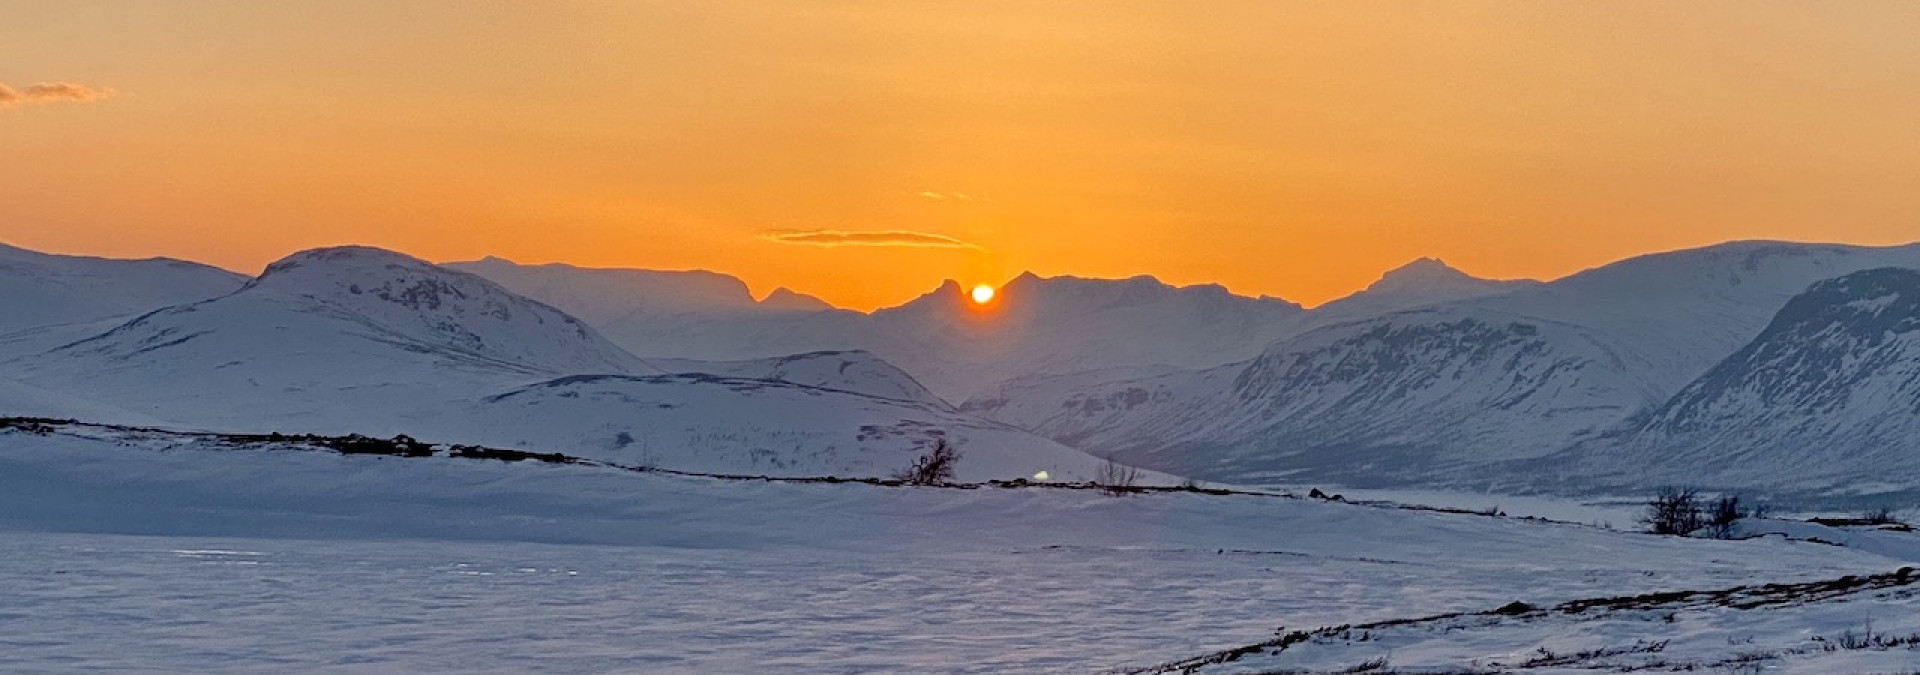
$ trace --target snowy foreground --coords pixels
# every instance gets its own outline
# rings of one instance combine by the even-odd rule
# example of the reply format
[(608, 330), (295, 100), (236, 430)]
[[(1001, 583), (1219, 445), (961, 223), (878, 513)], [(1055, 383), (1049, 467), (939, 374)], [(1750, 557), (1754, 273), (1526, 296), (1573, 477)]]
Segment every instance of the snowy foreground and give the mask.
[[(118, 669), (158, 671), (1083, 672), (1196, 669), (1201, 672), (1336, 671), (1371, 662), (1414, 671), (1734, 670), (1756, 664), (1772, 672), (1913, 672), (1920, 661), (1907, 636), (1920, 632), (1920, 577), (1894, 573), (1920, 554), (1907, 534), (1871, 532), (1853, 548), (1768, 537), (1730, 542), (1654, 537), (1578, 525), (1263, 496), (1162, 493), (1112, 497), (1090, 490), (1039, 488), (915, 488), (688, 478), (593, 466), (451, 458), (345, 455), (297, 443), (251, 443), (92, 427), (0, 429), (0, 672)], [(1576, 613), (1560, 603), (1669, 591), (1703, 593), (1587, 603)], [(1804, 585), (1721, 594), (1708, 591), (1771, 583)]]

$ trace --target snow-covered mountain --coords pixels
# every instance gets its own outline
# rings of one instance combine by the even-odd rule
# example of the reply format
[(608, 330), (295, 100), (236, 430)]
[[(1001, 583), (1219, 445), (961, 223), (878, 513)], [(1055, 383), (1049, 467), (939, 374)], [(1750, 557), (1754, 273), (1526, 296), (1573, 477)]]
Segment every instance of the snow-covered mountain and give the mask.
[(832, 310), (833, 306), (818, 297), (797, 292), (785, 287), (779, 287), (760, 300), (756, 307), (768, 311), (814, 312)]
[(589, 320), (612, 340), (639, 356), (729, 361), (807, 352), (866, 350), (900, 367), (943, 397), (961, 398), (1006, 379), (1038, 373), (1066, 373), (1099, 368), (1141, 365), (1210, 366), (1250, 357), (1271, 341), (1295, 331), (1304, 313), (1297, 305), (1276, 299), (1237, 296), (1216, 285), (1175, 287), (1146, 276), (1117, 280), (1021, 275), (1002, 287), (992, 306), (977, 306), (958, 283), (950, 281), (911, 302), (867, 314), (831, 309), (816, 299), (778, 291), (756, 304), (734, 279), (727, 294), (706, 294), (730, 301), (672, 302), (654, 299), (677, 292), (653, 275), (668, 274), (633, 270), (586, 270), (561, 266), (522, 267), (493, 259), (460, 266)]
[(6, 362), (11, 378), (0, 383), (0, 412), (242, 431), (396, 434), (551, 451), (708, 472), (868, 476), (897, 472), (939, 438), (957, 443), (965, 456), (959, 472), (970, 478), (1017, 478), (1045, 471), (1061, 480), (1090, 478), (1101, 460), (1035, 435), (959, 413), (899, 369), (865, 352), (814, 353), (740, 362), (663, 361), (672, 372), (631, 356), (578, 319), (477, 276), (375, 248), (345, 247), (300, 252), (275, 263), (242, 289), (214, 299), (163, 308), (56, 347)]
[(818, 299), (782, 287), (756, 303), (745, 283), (733, 276), (707, 271), (584, 268), (561, 264), (521, 265), (494, 256), (477, 261), (449, 263), (444, 266), (480, 275), (522, 295), (552, 305), (587, 322), (628, 351), (651, 359), (715, 362), (747, 361), (804, 353), (858, 350), (874, 341), (860, 337), (869, 331), (865, 315), (835, 309)]
[(235, 425), (338, 423), (371, 408), (401, 415), (425, 415), (450, 392), (572, 373), (658, 373), (603, 339), (583, 323), (548, 306), (517, 296), (486, 280), (380, 249), (344, 247), (299, 252), (275, 263), (240, 290), (218, 298), (156, 310), (105, 331), (11, 363), (19, 377), (39, 385), (159, 418), (196, 424)]
[(272, 264), (245, 290), (264, 299), (312, 303), (302, 308), (359, 325), (369, 331), (357, 335), (383, 342), (399, 342), (410, 351), (435, 354), (451, 361), (471, 360), (507, 369), (559, 373), (604, 372), (619, 373), (652, 370), (598, 335), (582, 321), (545, 304), (525, 298), (476, 275), (462, 273), (393, 252), (364, 247), (341, 247), (300, 252)]
[(1820, 282), (1788, 302), (1758, 336), (1658, 407), (1633, 420), (1614, 436), (1567, 453), (1562, 471), (1571, 465), (1587, 481), (1608, 473), (1615, 482), (1650, 476), (1726, 487), (1765, 486), (1805, 489), (1834, 485), (1869, 491), (1920, 487), (1896, 478), (1920, 471), (1920, 270), (1882, 267)]
[[(494, 258), (464, 265), (473, 275), (377, 249), (350, 247), (296, 253), (237, 290), (123, 319), (70, 323), (0, 336), (7, 380), (0, 402), (41, 413), (63, 407), (124, 421), (233, 429), (432, 435), (450, 441), (605, 453), (605, 457), (722, 471), (875, 472), (902, 466), (936, 438), (962, 440), (992, 472), (1044, 465), (1054, 475), (1090, 470), (1094, 462), (1061, 444), (1178, 474), (1232, 480), (1319, 480), (1361, 485), (1514, 485), (1546, 465), (1620, 472), (1609, 456), (1652, 467), (1659, 447), (1682, 473), (1737, 441), (1745, 458), (1824, 441), (1849, 456), (1880, 457), (1907, 428), (1890, 422), (1906, 390), (1904, 341), (1872, 342), (1870, 319), (1831, 319), (1851, 328), (1779, 327), (1799, 307), (1899, 285), (1899, 272), (1878, 272), (1794, 298), (1816, 282), (1883, 267), (1920, 267), (1920, 246), (1878, 248), (1765, 242), (1737, 243), (1634, 258), (1547, 283), (1480, 281), (1429, 259), (1392, 271), (1367, 290), (1312, 312), (1275, 299), (1235, 296), (1216, 286), (1174, 287), (1148, 277), (1115, 280), (1018, 276), (982, 307), (953, 282), (901, 306), (866, 314), (832, 309), (792, 292), (755, 301), (742, 283), (725, 275), (521, 266)], [(1780, 400), (1782, 363), (1804, 367), (1789, 383), (1824, 387)], [(1901, 295), (1883, 293), (1842, 303), (1853, 308)], [(506, 280), (544, 298), (532, 300), (481, 274)], [(604, 320), (599, 330), (568, 312), (575, 310)]]
[(1628, 260), (1553, 282), (1452, 303), (1321, 326), (1276, 343), (1254, 360), (1213, 369), (1095, 377), (1028, 378), (964, 403), (962, 408), (1126, 461), (1182, 474), (1241, 479), (1313, 478), (1361, 484), (1452, 484), (1501, 480), (1476, 467), (1547, 455), (1604, 433), (1635, 413), (1656, 406), (1760, 332), (1783, 303), (1815, 280), (1892, 264), (1920, 266), (1920, 246), (1881, 248), (1743, 242)]
[(972, 302), (964, 288), (951, 281), (903, 306), (876, 311), (871, 317), (874, 334), (887, 340), (868, 349), (907, 369), (937, 393), (957, 399), (1012, 378), (1044, 373), (1070, 373), (1104, 368), (1167, 365), (1199, 368), (1246, 358), (1277, 337), (1292, 332), (1304, 313), (1297, 305), (1280, 300), (1233, 295), (1218, 285), (1175, 287), (1148, 276), (1114, 280), (1061, 277), (1043, 278), (1028, 272), (1001, 287), (992, 304), (984, 308)]
[(0, 335), (36, 328), (130, 316), (161, 307), (211, 298), (238, 290), (248, 279), (244, 276), (201, 264), (163, 258), (128, 260), (46, 254), (0, 244), (0, 308)]
[(1636, 257), (1576, 274), (1542, 286), (1472, 302), (1474, 306), (1587, 327), (1606, 335), (1632, 360), (1645, 360), (1655, 367), (1642, 375), (1666, 391), (1676, 391), (1758, 334), (1786, 301), (1818, 281), (1876, 267), (1920, 267), (1920, 244), (1889, 247), (1874, 247), (1758, 241), (1746, 241)]
[(1146, 378), (1104, 382), (1084, 376), (1015, 382), (992, 397), (967, 401), (964, 409), (1043, 433), (1095, 453), (1172, 472), (1242, 480), (1274, 479), (1295, 475), (1362, 485), (1419, 482), (1477, 463), (1553, 452), (1658, 398), (1623, 370), (1598, 337), (1577, 327), (1485, 312), (1423, 311), (1318, 329), (1278, 343), (1251, 361), (1199, 371), (1164, 371)]
[(1378, 280), (1360, 291), (1314, 308), (1313, 313), (1323, 321), (1331, 317), (1353, 318), (1378, 315), (1437, 304), (1492, 296), (1540, 285), (1536, 280), (1493, 280), (1474, 277), (1450, 266), (1437, 258), (1420, 258), (1387, 272)]
[(550, 304), (598, 327), (638, 316), (675, 314), (698, 311), (747, 311), (757, 307), (745, 283), (733, 276), (701, 270), (680, 271), (586, 268), (563, 264), (522, 265), (495, 256), (476, 261), (445, 263), (442, 267), (482, 276), (518, 294)]

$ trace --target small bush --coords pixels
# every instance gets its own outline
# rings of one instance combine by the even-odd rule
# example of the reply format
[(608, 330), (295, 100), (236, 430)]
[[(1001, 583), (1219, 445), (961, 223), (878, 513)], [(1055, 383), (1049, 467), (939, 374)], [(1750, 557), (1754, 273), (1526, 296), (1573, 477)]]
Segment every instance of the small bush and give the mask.
[(1647, 504), (1647, 509), (1640, 521), (1649, 533), (1667, 535), (1687, 535), (1705, 526), (1705, 518), (1697, 491), (1692, 489), (1670, 489), (1663, 490)]
[(959, 454), (946, 439), (938, 439), (931, 450), (917, 459), (912, 466), (898, 473), (893, 477), (910, 485), (937, 485), (951, 481), (955, 474), (955, 466), (959, 458)]
[(1709, 507), (1705, 516), (1705, 530), (1710, 537), (1717, 539), (1729, 539), (1733, 536), (1735, 523), (1740, 519), (1746, 517), (1747, 513), (1737, 495), (1727, 495), (1719, 498)]
[(1880, 508), (1868, 511), (1862, 514), (1861, 521), (1870, 525), (1884, 525), (1898, 523), (1897, 519), (1893, 516), (1892, 511), (1889, 507), (1880, 507)]
[(1100, 486), (1103, 492), (1112, 496), (1121, 496), (1133, 492), (1139, 477), (1139, 470), (1134, 467), (1120, 464), (1108, 458), (1097, 471), (1095, 483)]

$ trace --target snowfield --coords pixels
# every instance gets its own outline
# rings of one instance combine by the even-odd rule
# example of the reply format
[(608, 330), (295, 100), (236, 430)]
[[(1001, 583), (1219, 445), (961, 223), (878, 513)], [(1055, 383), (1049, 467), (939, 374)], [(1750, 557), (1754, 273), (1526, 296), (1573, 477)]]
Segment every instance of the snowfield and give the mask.
[[(1728, 542), (1639, 535), (1580, 525), (1375, 507), (1277, 496), (1159, 493), (1119, 497), (1061, 488), (897, 488), (676, 477), (595, 466), (430, 457), (347, 455), (293, 442), (235, 443), (202, 436), (55, 425), (0, 432), (0, 588), (9, 589), (0, 617), (0, 670), (460, 672), (1095, 672), (1137, 669), (1272, 639), (1277, 628), (1302, 629), (1496, 608), (1517, 601), (1543, 607), (1571, 600), (1890, 572), (1906, 564), (1885, 554), (1774, 537)], [(1832, 617), (1802, 626), (1770, 609), (1712, 619), (1726, 631), (1750, 630), (1767, 644), (1831, 629)], [(1565, 648), (1562, 631), (1496, 631), (1499, 642)], [(1579, 640), (1656, 639), (1668, 624), (1643, 621)], [(1356, 650), (1311, 663), (1356, 663), (1375, 654)], [(1472, 634), (1460, 654), (1491, 644)]]

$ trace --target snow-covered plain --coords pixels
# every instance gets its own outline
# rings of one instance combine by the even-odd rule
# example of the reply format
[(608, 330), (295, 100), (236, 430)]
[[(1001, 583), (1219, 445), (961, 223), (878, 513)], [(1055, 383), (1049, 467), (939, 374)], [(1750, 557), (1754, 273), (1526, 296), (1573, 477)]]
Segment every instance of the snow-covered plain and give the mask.
[(1571, 524), (1393, 509), (1286, 497), (1165, 493), (1119, 497), (1063, 488), (908, 488), (683, 478), (594, 466), (338, 454), (293, 443), (235, 443), (163, 433), (65, 427), (0, 431), (0, 582), (8, 601), (0, 612), (0, 670), (463, 672), (1092, 672), (1133, 669), (1270, 639), (1280, 625), (1297, 629), (1643, 592), (1813, 580), (1896, 569), (1903, 561), (1861, 550), (1770, 538), (1729, 542), (1657, 537)]

